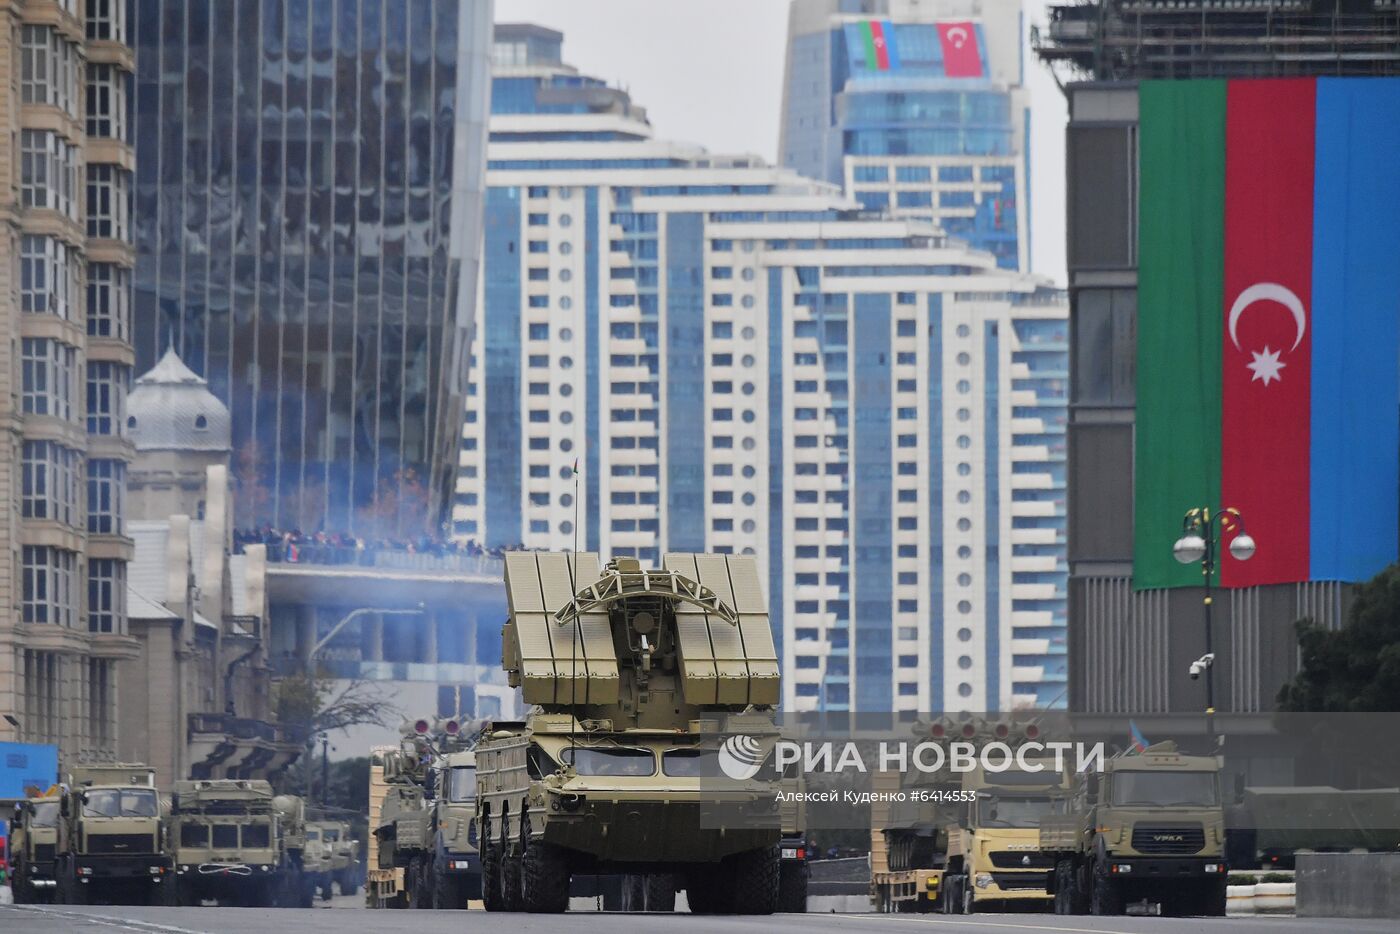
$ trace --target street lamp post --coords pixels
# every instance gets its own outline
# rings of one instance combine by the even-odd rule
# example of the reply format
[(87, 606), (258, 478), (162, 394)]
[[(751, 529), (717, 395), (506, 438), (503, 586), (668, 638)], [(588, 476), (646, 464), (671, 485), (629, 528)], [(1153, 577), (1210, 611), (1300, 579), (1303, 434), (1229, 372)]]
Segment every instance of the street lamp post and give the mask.
[(1189, 667), (1192, 678), (1205, 674), (1207, 698), (1206, 713), (1208, 718), (1213, 718), (1215, 711), (1213, 668), (1215, 658), (1212, 639), (1213, 580), (1220, 546), (1227, 533), (1232, 533), (1227, 550), (1238, 561), (1248, 561), (1256, 551), (1254, 539), (1245, 532), (1243, 518), (1236, 508), (1224, 508), (1213, 511), (1208, 507), (1198, 507), (1187, 512), (1183, 518), (1182, 534), (1173, 547), (1174, 557), (1183, 565), (1201, 561), (1205, 580), (1205, 654)]

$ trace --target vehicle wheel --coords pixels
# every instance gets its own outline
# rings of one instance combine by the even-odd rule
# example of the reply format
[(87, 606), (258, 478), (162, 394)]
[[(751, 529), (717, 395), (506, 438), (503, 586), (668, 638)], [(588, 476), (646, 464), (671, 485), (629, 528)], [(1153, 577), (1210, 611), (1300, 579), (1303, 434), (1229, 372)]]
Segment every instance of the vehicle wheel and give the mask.
[(482, 868), (482, 897), (485, 909), (489, 911), (504, 911), (501, 901), (499, 856), (496, 845), (491, 835), (489, 819), (484, 818), (478, 832), (481, 845), (479, 850)]
[(674, 875), (663, 873), (655, 873), (646, 875), (644, 884), (645, 898), (645, 910), (655, 912), (673, 912), (675, 908), (676, 892)]
[(75, 862), (71, 861), (67, 864), (68, 893), (64, 903), (71, 905), (85, 905), (89, 903), (89, 895), (88, 888), (77, 878)]
[(563, 913), (568, 907), (570, 884), (570, 874), (567, 853), (560, 847), (530, 837), (528, 819), (523, 822), (522, 843), (524, 850), (521, 861), (522, 875), (522, 908), (529, 913)]
[(686, 878), (687, 903), (692, 914), (703, 915), (723, 913), (730, 910), (732, 891), (727, 886), (727, 881), (718, 866), (707, 866), (690, 871)]
[(433, 864), (432, 907), (437, 910), (452, 910), (466, 907), (465, 901), (460, 895), (461, 883), (446, 873), (446, 860), (439, 860), (435, 858)]
[(1095, 872), (1093, 876), (1093, 884), (1091, 895), (1090, 913), (1095, 916), (1116, 916), (1122, 914), (1122, 894), (1114, 883), (1106, 874)]
[(433, 897), (432, 886), (432, 871), (431, 860), (423, 857), (415, 857), (412, 862), (415, 867), (414, 884), (410, 898), (413, 908), (423, 910), (431, 909)]
[(968, 884), (967, 877), (963, 877), (964, 881), (962, 887), (963, 900), (961, 914), (968, 915), (974, 914), (976, 910), (976, 906), (973, 888)]
[(522, 911), (521, 853), (510, 853), (505, 836), (508, 820), (502, 819), (502, 837), (500, 843), (500, 881), (502, 910), (513, 912)]
[(953, 915), (960, 913), (963, 905), (963, 878), (960, 874), (943, 876), (943, 886), (941, 891), (943, 914)]
[(726, 859), (723, 864), (728, 871), (727, 885), (733, 894), (730, 910), (736, 913), (762, 915), (772, 914), (777, 909), (780, 871), (780, 849), (775, 845), (741, 853)]
[(783, 863), (780, 868), (778, 904), (778, 911), (788, 913), (805, 913), (807, 909), (807, 897), (810, 868), (805, 861)]
[(1227, 880), (1218, 880), (1208, 879), (1201, 883), (1198, 896), (1193, 906), (1194, 912), (1206, 917), (1222, 917), (1226, 914), (1227, 891)]

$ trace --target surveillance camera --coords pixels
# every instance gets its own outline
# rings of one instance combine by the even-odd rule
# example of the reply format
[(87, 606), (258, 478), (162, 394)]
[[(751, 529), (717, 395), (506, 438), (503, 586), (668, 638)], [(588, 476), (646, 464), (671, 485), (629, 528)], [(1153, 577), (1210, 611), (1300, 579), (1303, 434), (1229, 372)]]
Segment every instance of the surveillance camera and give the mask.
[(1197, 663), (1193, 662), (1189, 669), (1189, 675), (1192, 680), (1196, 680), (1199, 679), (1201, 671), (1201, 666)]
[(1215, 657), (1213, 653), (1208, 653), (1190, 664), (1188, 672), (1191, 679), (1195, 680), (1199, 679), (1201, 673), (1209, 669), (1213, 664)]

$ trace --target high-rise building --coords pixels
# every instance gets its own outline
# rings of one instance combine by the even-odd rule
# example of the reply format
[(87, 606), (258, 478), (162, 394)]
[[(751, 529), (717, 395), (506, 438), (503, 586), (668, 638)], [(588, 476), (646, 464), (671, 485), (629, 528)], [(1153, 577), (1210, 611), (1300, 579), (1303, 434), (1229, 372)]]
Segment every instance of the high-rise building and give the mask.
[(1063, 689), (1063, 436), (1068, 341), (1060, 295), (924, 222), (861, 209), (828, 184), (745, 157), (725, 157), (654, 137), (642, 111), (625, 96), (561, 64), (559, 33), (502, 24), (498, 31), (487, 179), (485, 280), (454, 519), (457, 534), (486, 544), (601, 551), (657, 564), (667, 550), (749, 553), (759, 556), (784, 659), (786, 705), (797, 710), (1002, 709), (1054, 703)]
[(129, 335), (132, 251), (129, 202), (133, 161), (127, 103), (133, 67), (123, 0), (62, 1), (6, 6), (0, 38), (0, 123), (8, 129), (9, 157), (0, 160), (0, 235), (6, 260), (0, 268), (0, 448), (0, 506), (4, 511), (0, 550), (0, 606), (0, 739), (59, 744), (62, 760), (116, 754), (117, 660), (135, 655), (137, 643), (127, 635), (126, 578), (133, 547), (124, 527), (123, 490), (133, 448), (125, 435), (125, 401), (133, 361)]
[[(131, 25), (136, 49), (135, 316), (133, 337), (140, 369), (149, 369), (171, 345), (233, 413), (234, 470), (245, 487), (240, 518), (285, 527), (354, 529), (364, 508), (423, 511), (393, 489), (422, 484), (429, 518), (436, 521), (450, 494), (480, 247), (480, 198), (492, 13), (491, 0), (245, 0), (138, 0)], [(250, 482), (267, 494), (246, 495)]]
[[(1397, 558), (1395, 446), (1395, 342), (1347, 336), (1347, 383), (1371, 397), (1364, 406), (1337, 406), (1321, 391), (1320, 336), (1344, 322), (1349, 331), (1374, 315), (1393, 323), (1394, 263), (1367, 260), (1367, 255), (1395, 255), (1394, 213), (1359, 207), (1396, 201), (1395, 144), (1400, 18), (1393, 3), (1350, 8), (1303, 4), (1269, 9), (1214, 2), (1185, 7), (1104, 1), (1051, 7), (1049, 29), (1034, 36), (1038, 51), (1069, 86), (1067, 251), (1072, 318), (1069, 539), (1070, 707), (1087, 714), (1195, 712), (1206, 707), (1209, 682), (1220, 717), (1274, 710), (1279, 687), (1296, 673), (1300, 656), (1294, 622), (1305, 618), (1331, 629), (1344, 626), (1357, 583)], [(1246, 474), (1252, 493), (1224, 480), (1221, 434), (1223, 384), (1242, 379), (1251, 391), (1276, 390), (1309, 374), (1309, 362), (1288, 351), (1268, 378), (1251, 376), (1244, 361), (1221, 363), (1224, 315), (1250, 280), (1225, 282), (1239, 251), (1226, 249), (1220, 223), (1242, 175), (1267, 197), (1235, 210), (1248, 240), (1269, 244), (1269, 281), (1290, 282), (1299, 264), (1267, 237), (1276, 229), (1300, 230), (1318, 265), (1303, 261), (1315, 284), (1339, 258), (1366, 270), (1361, 291), (1298, 289), (1306, 334), (1293, 341), (1294, 319), (1270, 298), (1231, 328), (1251, 351), (1249, 328), (1280, 326), (1294, 348), (1312, 354), (1312, 442), (1355, 429), (1364, 441), (1331, 444), (1336, 460), (1313, 473), (1313, 489), (1269, 508), (1251, 509), (1248, 500), (1285, 487), (1260, 470), (1270, 463), (1308, 470), (1308, 442), (1280, 459), (1242, 435), (1243, 445), (1265, 453)], [(1259, 554), (1245, 566), (1221, 556), (1225, 584), (1205, 616), (1200, 565), (1166, 573), (1186, 509), (1240, 507)], [(1311, 569), (1259, 577), (1282, 554), (1308, 561), (1307, 529), (1331, 514), (1336, 531), (1313, 538)], [(1260, 395), (1250, 419), (1261, 427), (1287, 424), (1290, 438), (1310, 438), (1308, 424), (1280, 417)], [(1269, 126), (1270, 115), (1300, 107), (1318, 134)], [(1307, 168), (1299, 192), (1278, 184), (1275, 157)], [(1253, 120), (1242, 138), (1263, 141), (1265, 152), (1232, 142), (1237, 167), (1227, 169), (1226, 133)], [(1306, 224), (1276, 223), (1266, 204), (1304, 205)], [(1305, 79), (1271, 92), (1267, 83), (1190, 80), (1282, 77)], [(1364, 563), (1335, 558), (1389, 537)], [(1182, 412), (1203, 429), (1173, 431), (1163, 417)], [(1187, 674), (1207, 650), (1214, 654), (1211, 679)], [(1314, 212), (1334, 249), (1311, 248)], [(1366, 499), (1352, 508), (1325, 508), (1346, 497), (1341, 486)], [(1319, 141), (1329, 138), (1355, 155), (1344, 161)], [(1349, 197), (1348, 219), (1339, 221), (1335, 206)], [(1167, 371), (1141, 364), (1153, 359), (1173, 362)], [(1364, 485), (1388, 468), (1378, 491)], [(1345, 295), (1345, 317), (1328, 299)]]
[(995, 256), (1000, 267), (1024, 270), (1030, 269), (1029, 110), (1022, 65), (1022, 11), (1018, 0), (804, 0), (791, 4), (779, 153), (783, 163), (808, 176), (838, 183), (865, 207), (935, 222), (949, 234)]

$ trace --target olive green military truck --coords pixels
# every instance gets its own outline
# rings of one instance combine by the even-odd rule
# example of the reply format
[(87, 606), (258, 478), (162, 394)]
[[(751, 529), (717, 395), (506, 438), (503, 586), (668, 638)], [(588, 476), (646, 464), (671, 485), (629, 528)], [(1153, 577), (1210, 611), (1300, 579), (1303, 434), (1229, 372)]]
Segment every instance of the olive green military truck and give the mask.
[(166, 808), (154, 786), (154, 769), (137, 764), (75, 766), (59, 801), (55, 872), (59, 902), (70, 905), (114, 900), (163, 905), (173, 901), (174, 887), (171, 858), (166, 848), (164, 819)]
[(303, 874), (304, 842), (299, 824), (303, 810), (299, 797), (275, 796), (268, 781), (224, 779), (177, 781), (172, 795), (170, 836), (174, 849), (176, 899), (180, 905), (197, 905), (212, 898), (221, 905), (300, 907), (310, 906), (308, 878)]
[(1117, 756), (1106, 761), (1102, 773), (1086, 772), (1078, 774), (1066, 817), (1046, 817), (1040, 824), (1040, 850), (1055, 858), (1050, 882), (1056, 914), (1119, 915), (1132, 905), (1146, 913), (1217, 916), (1225, 914), (1227, 875), (1225, 821), (1219, 762), (1214, 756), (1183, 755), (1172, 741), (1149, 745), (1141, 754)]
[(355, 837), (350, 824), (345, 821), (323, 821), (323, 840), (331, 850), (332, 874), (333, 881), (341, 895), (356, 895), (360, 883), (359, 842)]
[(333, 895), (334, 843), (327, 839), (328, 823), (319, 821), (308, 821), (306, 826), (305, 867), (307, 882), (313, 898), (318, 894), (322, 901), (329, 901)]
[(60, 799), (55, 796), (27, 798), (16, 803), (10, 824), (9, 845), (10, 884), (15, 902), (20, 904), (53, 902), (56, 894), (55, 855), (58, 830)]
[(643, 570), (635, 559), (618, 558), (601, 569), (594, 554), (515, 553), (507, 556), (505, 572), (510, 614), (503, 633), (504, 668), (532, 709), (525, 721), (489, 724), (476, 748), (478, 833), (483, 871), (483, 899), (488, 910), (565, 911), (573, 874), (617, 874), (641, 878), (647, 908), (666, 911), (683, 888), (692, 913), (770, 913), (778, 907), (780, 859), (779, 777), (771, 765), (778, 734), (771, 712), (779, 700), (779, 669), (755, 559), (728, 555), (668, 554), (660, 570)]

